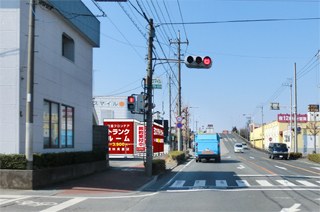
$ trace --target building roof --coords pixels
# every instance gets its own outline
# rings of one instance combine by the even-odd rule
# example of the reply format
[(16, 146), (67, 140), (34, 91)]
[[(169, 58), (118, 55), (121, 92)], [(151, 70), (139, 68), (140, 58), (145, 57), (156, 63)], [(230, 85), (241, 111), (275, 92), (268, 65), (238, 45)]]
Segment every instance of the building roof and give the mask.
[(64, 17), (67, 22), (68, 22), (76, 29), (90, 42), (93, 47), (100, 47), (100, 22), (91, 12), (85, 5), (81, 0), (41, 0), (40, 3), (48, 4), (52, 9), (54, 9)]

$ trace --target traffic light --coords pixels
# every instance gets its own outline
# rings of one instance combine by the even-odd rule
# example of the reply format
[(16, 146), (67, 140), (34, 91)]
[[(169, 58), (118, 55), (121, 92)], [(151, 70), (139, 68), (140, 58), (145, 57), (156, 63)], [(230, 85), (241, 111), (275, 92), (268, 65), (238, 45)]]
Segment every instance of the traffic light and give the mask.
[(147, 104), (148, 99), (146, 94), (142, 93), (138, 95), (137, 96), (137, 108), (138, 112), (145, 112)]
[(134, 112), (136, 107), (136, 101), (134, 96), (132, 95), (130, 96), (128, 96), (127, 101), (127, 106), (129, 111)]
[(190, 68), (208, 69), (211, 68), (212, 64), (212, 61), (210, 57), (208, 56), (194, 56), (188, 55), (190, 56), (186, 56), (184, 62), (187, 67)]

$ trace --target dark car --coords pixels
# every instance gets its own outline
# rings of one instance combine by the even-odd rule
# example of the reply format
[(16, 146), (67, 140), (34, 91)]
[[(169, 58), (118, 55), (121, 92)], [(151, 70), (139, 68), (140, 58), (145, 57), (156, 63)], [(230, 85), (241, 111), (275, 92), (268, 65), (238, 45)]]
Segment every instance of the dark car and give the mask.
[(286, 144), (284, 143), (270, 143), (268, 149), (269, 158), (273, 158), (271, 159), (277, 158), (284, 159), (288, 159), (288, 149)]

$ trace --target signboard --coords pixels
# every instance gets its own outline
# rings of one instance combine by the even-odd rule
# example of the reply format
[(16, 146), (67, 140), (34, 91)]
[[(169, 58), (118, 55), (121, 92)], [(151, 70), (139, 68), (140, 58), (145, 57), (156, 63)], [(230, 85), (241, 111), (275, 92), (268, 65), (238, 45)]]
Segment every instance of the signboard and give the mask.
[(108, 137), (109, 135), (109, 153), (112, 154), (133, 154), (134, 152), (134, 123), (132, 122), (122, 122), (119, 121), (115, 122), (104, 122), (104, 126), (108, 126), (109, 132)]
[[(278, 114), (278, 122), (283, 123), (290, 123), (290, 114)], [(306, 114), (297, 114), (297, 122), (300, 123), (307, 123), (308, 121), (308, 115)], [(292, 118), (292, 123), (294, 120), (294, 115), (292, 115), (291, 120)]]
[(155, 124), (153, 126), (153, 152), (155, 153), (159, 153), (164, 152), (164, 131), (162, 126), (159, 126)]
[(273, 110), (280, 110), (280, 106), (279, 103), (271, 103), (270, 107), (272, 111)]
[(308, 105), (308, 112), (319, 112), (319, 105), (317, 104), (312, 104)]
[(152, 81), (152, 88), (155, 89), (162, 89), (162, 83), (160, 78), (153, 78)]
[(146, 129), (144, 125), (138, 125), (137, 128), (137, 146), (136, 148), (137, 152), (145, 152), (146, 150)]

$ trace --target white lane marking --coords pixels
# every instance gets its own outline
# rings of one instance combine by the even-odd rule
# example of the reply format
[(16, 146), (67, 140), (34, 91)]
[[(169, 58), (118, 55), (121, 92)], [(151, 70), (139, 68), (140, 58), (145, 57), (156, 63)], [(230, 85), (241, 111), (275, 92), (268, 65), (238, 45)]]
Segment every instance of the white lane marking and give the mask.
[(289, 208), (284, 208), (279, 212), (296, 212), (301, 210), (299, 209), (298, 209), (301, 205), (302, 204), (295, 203), (294, 205)]
[(255, 158), (251, 156), (248, 158), (254, 159), (255, 159)]
[[(5, 199), (1, 199), (0, 204), (0, 206), (5, 204), (21, 200), (29, 198), (30, 196), (19, 197), (15, 195), (13, 195), (11, 196), (15, 199), (8, 199), (10, 200)], [(4, 198), (10, 198), (10, 196), (5, 195)]]
[(320, 167), (310, 167), (318, 170), (320, 170)]
[(51, 207), (41, 211), (42, 212), (56, 212), (64, 209), (81, 202), (87, 199), (88, 198), (80, 197), (76, 197), (78, 198), (74, 198), (62, 203), (58, 205), (54, 206)]
[(269, 186), (274, 186), (274, 185), (270, 183), (266, 180), (256, 180), (256, 182), (262, 186), (266, 186), (271, 187)]
[[(256, 174), (258, 175), (252, 175), (238, 174), (240, 175), (235, 174), (232, 176), (239, 177), (288, 177), (303, 178), (309, 178), (320, 179), (320, 176), (314, 176), (298, 175), (284, 175), (270, 174), (262, 175)], [(320, 181), (318, 181), (319, 182), (320, 184)]]
[(283, 167), (282, 167), (275, 165), (275, 167), (280, 169), (287, 170), (287, 168)]
[(184, 180), (177, 180), (169, 187), (174, 188), (179, 188), (183, 187), (183, 186), (186, 181)]
[(217, 180), (215, 181), (216, 183), (216, 187), (228, 187), (226, 180)]
[(316, 181), (316, 182), (320, 184), (320, 181)]
[(237, 183), (239, 187), (250, 187), (250, 184), (245, 180), (236, 180), (236, 184)]
[(287, 180), (276, 180), (277, 182), (284, 186), (296, 186), (296, 185), (292, 183)]
[(204, 187), (206, 183), (206, 180), (196, 180), (194, 184), (194, 187)]
[(188, 165), (192, 163), (191, 162), (195, 161), (194, 160), (190, 160), (186, 165), (186, 166), (185, 166), (181, 168), (182, 169), (178, 171), (167, 183), (160, 188), (160, 190), (161, 190), (171, 184), (171, 183), (178, 175), (178, 173), (179, 175), (181, 171), (182, 172), (186, 167), (187, 166), (190, 166)]
[(240, 169), (242, 169), (246, 168), (242, 165), (241, 165), (236, 168)]
[(317, 187), (318, 185), (312, 183), (304, 180), (295, 180), (298, 182), (306, 186), (312, 187), (315, 186)]

